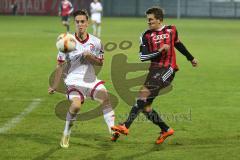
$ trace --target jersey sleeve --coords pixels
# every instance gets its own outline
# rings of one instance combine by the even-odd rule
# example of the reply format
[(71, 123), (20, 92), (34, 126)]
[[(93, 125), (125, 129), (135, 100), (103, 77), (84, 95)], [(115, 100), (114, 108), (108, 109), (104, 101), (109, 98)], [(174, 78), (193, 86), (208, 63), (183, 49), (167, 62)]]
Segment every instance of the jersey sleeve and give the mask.
[(178, 32), (175, 25), (174, 27), (173, 25), (173, 28), (175, 32), (174, 31), (175, 35), (174, 42), (175, 44), (180, 42), (180, 40), (178, 36)]
[(66, 58), (66, 55), (62, 52), (59, 51), (57, 56), (57, 60), (58, 64), (65, 62)]

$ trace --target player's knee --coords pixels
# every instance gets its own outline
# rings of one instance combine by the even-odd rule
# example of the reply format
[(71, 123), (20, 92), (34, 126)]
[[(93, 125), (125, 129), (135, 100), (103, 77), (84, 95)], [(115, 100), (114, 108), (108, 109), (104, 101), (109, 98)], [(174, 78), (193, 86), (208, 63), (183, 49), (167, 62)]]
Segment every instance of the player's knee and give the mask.
[(110, 101), (108, 93), (106, 90), (101, 90), (102, 96), (103, 94), (102, 99), (103, 103), (109, 103)]
[(152, 109), (151, 105), (147, 105), (145, 106), (143, 111), (148, 113), (152, 111)]
[(96, 99), (97, 100), (101, 102), (102, 103), (106, 104), (110, 103), (110, 101), (108, 93), (106, 89), (102, 89), (98, 90), (98, 91), (95, 97)]
[(141, 99), (146, 98), (150, 95), (150, 91), (146, 88), (144, 87), (142, 87), (139, 92), (139, 96)]
[(147, 111), (148, 109), (146, 108), (151, 108), (150, 104), (151, 105), (153, 101), (153, 99), (149, 98), (146, 99), (146, 98), (142, 99), (138, 99), (137, 102), (137, 106), (141, 109), (145, 110), (145, 107)]
[(77, 98), (73, 98), (72, 101), (71, 108), (70, 106), (70, 111), (73, 113), (78, 113), (81, 107), (81, 99)]
[(66, 22), (62, 22), (63, 25), (66, 26), (69, 24)]

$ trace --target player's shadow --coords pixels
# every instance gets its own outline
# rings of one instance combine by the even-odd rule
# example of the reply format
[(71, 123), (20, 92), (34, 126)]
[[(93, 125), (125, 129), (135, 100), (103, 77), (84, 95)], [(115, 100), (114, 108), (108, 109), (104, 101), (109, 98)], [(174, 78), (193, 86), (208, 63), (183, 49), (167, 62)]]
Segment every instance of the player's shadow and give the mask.
[(0, 134), (0, 137), (2, 137), (6, 139), (10, 139), (16, 141), (16, 143), (19, 139), (29, 141), (35, 142), (41, 144), (48, 144), (46, 145), (54, 144), (54, 142), (59, 141), (59, 139), (51, 137), (46, 135), (34, 134), (25, 134), (19, 133), (21, 134)]
[(126, 159), (124, 160), (132, 159), (130, 160), (134, 159), (142, 157), (142, 156), (146, 156), (152, 153), (152, 152), (156, 152), (159, 151), (164, 150), (164, 147), (160, 145), (153, 145), (151, 148), (143, 152), (130, 155), (126, 156), (125, 156), (118, 158), (119, 160)]
[[(56, 138), (55, 138), (45, 135), (44, 136), (39, 134), (0, 134), (0, 137), (2, 137), (6, 139), (11, 139), (13, 141), (18, 142), (19, 139), (29, 141), (35, 142), (41, 144), (49, 145), (54, 144), (60, 140)], [(33, 159), (34, 160), (42, 160), (46, 159), (60, 149), (61, 149), (60, 146), (50, 148), (46, 153), (40, 155)]]
[[(83, 142), (79, 143), (74, 143), (72, 144), (83, 146), (85, 147), (98, 149), (104, 151), (111, 149), (112, 147), (111, 143), (109, 138), (105, 136), (102, 136), (96, 133), (74, 133), (73, 132), (72, 137), (79, 138), (80, 138), (87, 141), (87, 144), (81, 143)], [(91, 145), (91, 143), (88, 142), (92, 140), (96, 142), (92, 143), (96, 145)]]
[(99, 160), (97, 159), (102, 160), (111, 160), (114, 158), (109, 158), (111, 157), (107, 156), (107, 153), (100, 153), (92, 157), (84, 159), (85, 160)]
[[(72, 142), (73, 145), (80, 145), (78, 146), (94, 149), (96, 149), (103, 152), (89, 158), (84, 159), (86, 160), (95, 159), (116, 159), (109, 156), (108, 153), (111, 152), (112, 149), (114, 149), (115, 143), (116, 142), (110, 142), (108, 138), (104, 136), (102, 136), (96, 133), (76, 133), (71, 136), (75, 137), (80, 138), (87, 141), (87, 143), (76, 143)], [(126, 159), (132, 159), (147, 155), (153, 153), (151, 152), (160, 151), (164, 149), (164, 147), (163, 146), (157, 145), (153, 145), (151, 148), (146, 151), (139, 153), (127, 156), (124, 156), (120, 158), (118, 158), (119, 160)], [(88, 142), (92, 140), (96, 142), (93, 143), (90, 143)], [(117, 141), (116, 143), (118, 143)]]
[(50, 148), (47, 152), (33, 159), (34, 160), (44, 160), (48, 158), (56, 152), (62, 148), (59, 146), (56, 147)]

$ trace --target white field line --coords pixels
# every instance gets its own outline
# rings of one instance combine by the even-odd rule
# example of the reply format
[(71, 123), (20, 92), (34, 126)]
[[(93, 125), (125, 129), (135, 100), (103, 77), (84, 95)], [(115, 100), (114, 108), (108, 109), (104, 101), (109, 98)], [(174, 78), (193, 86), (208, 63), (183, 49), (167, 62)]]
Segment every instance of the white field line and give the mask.
[(42, 100), (40, 99), (33, 99), (29, 105), (28, 105), (26, 109), (18, 115), (10, 120), (1, 127), (0, 128), (0, 134), (3, 133), (7, 132), (9, 129), (13, 128), (24, 119), (25, 116), (30, 113), (40, 104)]

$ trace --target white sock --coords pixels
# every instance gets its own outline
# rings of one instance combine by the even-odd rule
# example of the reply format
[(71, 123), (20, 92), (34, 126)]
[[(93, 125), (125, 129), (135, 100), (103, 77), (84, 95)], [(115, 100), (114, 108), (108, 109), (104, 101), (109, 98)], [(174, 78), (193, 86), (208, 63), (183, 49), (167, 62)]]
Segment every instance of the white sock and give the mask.
[(92, 25), (93, 29), (93, 35), (96, 36), (96, 33), (97, 29), (96, 24), (94, 24)]
[(64, 131), (64, 135), (70, 135), (71, 131), (71, 127), (73, 126), (73, 123), (76, 119), (77, 118), (77, 114), (71, 114), (69, 111), (66, 116), (66, 121)]
[(66, 121), (65, 126), (64, 133), (65, 137), (66, 135), (70, 135), (71, 133), (71, 129), (70, 124), (71, 122), (70, 121)]
[(114, 110), (113, 112), (112, 108), (108, 108), (103, 110), (104, 118), (109, 130), (109, 133), (112, 134), (112, 132), (111, 127), (114, 126), (115, 117)]
[(101, 35), (101, 26), (98, 26), (97, 29), (97, 36), (100, 37)]

